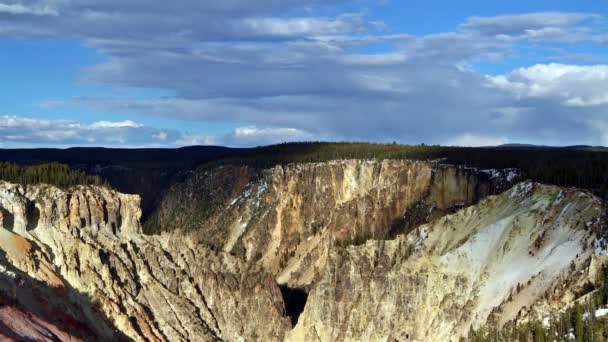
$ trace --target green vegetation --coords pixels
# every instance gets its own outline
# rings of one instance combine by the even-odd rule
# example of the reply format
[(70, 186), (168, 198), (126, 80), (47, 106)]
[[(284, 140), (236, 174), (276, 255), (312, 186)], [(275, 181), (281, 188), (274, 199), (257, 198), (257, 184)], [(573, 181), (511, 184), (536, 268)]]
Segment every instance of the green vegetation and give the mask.
[(504, 148), (475, 148), (420, 145), (378, 144), (362, 143), (331, 143), (311, 142), (309, 143), (291, 143), (240, 150), (226, 157), (215, 160), (210, 164), (233, 164), (264, 168), (292, 163), (319, 162), (340, 159), (401, 159), (424, 160), (439, 160), (444, 163), (477, 167), (482, 169), (497, 168), (516, 168), (522, 171), (526, 177), (542, 183), (590, 189), (608, 199), (608, 152), (577, 148), (510, 147)]
[[(304, 142), (282, 144), (263, 147), (238, 149), (210, 146), (196, 146), (177, 149), (133, 149), (74, 148), (64, 150), (52, 149), (0, 150), (0, 160), (25, 165), (58, 162), (101, 175), (120, 191), (139, 194), (151, 205), (155, 198), (161, 196), (163, 191), (188, 171), (200, 166), (212, 167), (216, 165), (229, 164), (246, 165), (256, 168), (265, 168), (292, 163), (319, 162), (340, 159), (393, 159), (440, 160), (445, 163), (474, 166), (480, 168), (518, 168), (529, 178), (543, 183), (591, 189), (608, 198), (608, 149), (581, 147), (555, 148), (527, 146), (516, 146), (485, 148), (448, 147), (443, 146), (358, 143), (339, 143)], [(98, 171), (99, 166), (115, 166)], [(149, 191), (150, 184), (154, 184), (155, 191)]]
[(293, 163), (323, 162), (340, 159), (414, 159), (419, 160), (436, 159), (445, 157), (445, 152), (455, 149), (450, 147), (418, 145), (380, 144), (366, 143), (334, 143), (312, 142), (302, 142), (300, 143), (288, 143), (240, 150), (227, 157), (216, 160), (215, 163), (226, 163), (244, 165), (260, 168), (265, 168)]
[(21, 184), (25, 186), (32, 184), (41, 184), (41, 183), (53, 185), (63, 188), (68, 188), (77, 185), (87, 185), (108, 186), (107, 183), (96, 176), (89, 176), (82, 172), (72, 169), (67, 165), (56, 163), (52, 163), (28, 166), (21, 166), (10, 163), (0, 163), (0, 179), (8, 182)]
[(462, 338), (461, 341), (472, 342), (500, 342), (504, 341), (539, 342), (564, 341), (593, 342), (608, 341), (608, 316), (595, 317), (596, 308), (604, 308), (608, 306), (608, 297), (606, 293), (608, 289), (608, 269), (604, 270), (605, 277), (603, 286), (590, 293), (589, 299), (582, 303), (579, 302), (550, 317), (543, 322), (536, 320), (522, 324), (508, 323), (501, 329), (497, 330), (497, 324), (490, 323), (476, 330), (472, 329), (467, 338)]
[[(608, 152), (596, 152), (572, 148), (473, 148), (430, 146), (425, 145), (409, 146), (392, 144), (346, 143), (293, 143), (246, 149), (231, 150), (200, 164), (196, 171), (190, 172), (186, 169), (175, 177), (166, 177), (164, 181), (151, 180), (150, 176), (133, 177), (134, 172), (130, 169), (120, 177), (128, 182), (122, 185), (111, 178), (112, 185), (130, 192), (142, 194), (145, 203), (152, 203), (144, 213), (144, 231), (149, 234), (178, 229), (195, 230), (205, 226), (207, 220), (228, 205), (230, 200), (244, 191), (246, 185), (257, 181), (262, 175), (261, 169), (294, 163), (324, 162), (341, 159), (392, 159), (435, 160), (445, 164), (468, 165), (482, 169), (517, 168), (523, 172), (525, 177), (543, 183), (592, 189), (596, 193), (608, 197)], [(162, 189), (166, 183), (166, 190), (148, 194), (142, 191), (147, 186), (153, 189)], [(351, 241), (343, 241), (344, 244), (358, 244), (364, 242), (362, 237), (353, 237)], [(136, 183), (132, 178), (143, 179), (142, 185), (135, 189), (128, 187)], [(412, 227), (421, 220), (410, 217)]]
[(583, 342), (595, 342), (606, 341), (608, 338), (608, 331), (607, 327), (608, 321), (607, 317), (595, 317), (595, 311), (593, 306), (588, 304), (585, 305), (577, 304), (572, 307), (557, 315), (551, 317), (543, 323), (536, 320), (522, 324), (507, 323), (501, 330), (497, 330), (495, 326), (488, 325), (477, 330), (471, 330), (467, 338), (462, 338), (461, 341), (472, 342), (511, 342), (509, 341), (532, 342), (570, 341)]

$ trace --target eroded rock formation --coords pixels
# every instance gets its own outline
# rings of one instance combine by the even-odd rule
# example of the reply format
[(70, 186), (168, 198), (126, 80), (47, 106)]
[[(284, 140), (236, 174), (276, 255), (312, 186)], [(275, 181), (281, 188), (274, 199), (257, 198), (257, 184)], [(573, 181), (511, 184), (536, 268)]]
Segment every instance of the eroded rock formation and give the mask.
[[(531, 183), (521, 183), (506, 193), (486, 199), (479, 204), (419, 227), (416, 231), (389, 241), (369, 241), (362, 245), (332, 251), (321, 281), (311, 290), (306, 307), (295, 328), (288, 336), (288, 341), (333, 341), (337, 340), (368, 341), (456, 341), (472, 327), (478, 327), (490, 319), (500, 324), (532, 313), (538, 307), (559, 309), (576, 297), (572, 293), (575, 284), (590, 281), (588, 268), (595, 251), (596, 235), (604, 226), (604, 209), (600, 200), (586, 193)], [(552, 301), (544, 300), (547, 293), (553, 297)]]
[[(69, 192), (46, 186), (30, 186), (27, 192), (21, 186), (0, 183), (0, 202), (6, 212), (10, 213), (13, 226), (0, 229), (1, 269), (0, 289), (31, 311), (40, 313), (42, 317), (52, 317), (55, 312), (66, 312), (70, 319), (89, 330), (84, 337), (89, 333), (101, 340), (133, 339), (154, 341), (169, 340), (280, 340), (291, 324), (285, 315), (280, 291), (272, 275), (250, 267), (235, 257), (223, 252), (214, 252), (202, 245), (190, 243), (186, 240), (144, 236), (139, 225), (139, 198), (99, 188), (77, 188)], [(38, 213), (32, 217), (29, 213), (32, 202)]]
[(358, 244), (370, 239), (386, 239), (408, 231), (423, 223), (457, 209), (468, 206), (489, 195), (503, 190), (520, 176), (513, 170), (486, 172), (464, 167), (446, 166), (433, 163), (396, 160), (349, 160), (324, 163), (298, 164), (277, 167), (267, 170), (256, 170), (249, 167), (225, 166), (196, 173), (187, 181), (174, 187), (164, 199), (152, 220), (158, 225), (187, 233), (191, 231), (194, 239), (245, 259), (249, 263), (257, 263), (269, 272), (278, 276), (279, 283), (297, 287), (308, 286), (316, 280), (319, 270), (324, 268), (330, 246)]
[[(139, 197), (96, 187), (77, 187), (68, 191), (44, 185), (26, 187), (0, 182), (0, 295), (60, 331), (68, 331), (76, 339), (163, 341), (341, 341), (450, 341), (489, 321), (497, 324), (541, 314), (578, 298), (603, 269), (603, 231), (605, 224), (603, 203), (587, 192), (524, 182), (503, 193), (519, 177), (513, 170), (487, 171), (419, 162), (351, 160), (326, 163), (289, 165), (266, 170), (229, 166), (203, 170), (171, 188), (151, 220), (174, 231), (151, 236), (142, 233)], [(299, 301), (295, 311), (291, 299)]]

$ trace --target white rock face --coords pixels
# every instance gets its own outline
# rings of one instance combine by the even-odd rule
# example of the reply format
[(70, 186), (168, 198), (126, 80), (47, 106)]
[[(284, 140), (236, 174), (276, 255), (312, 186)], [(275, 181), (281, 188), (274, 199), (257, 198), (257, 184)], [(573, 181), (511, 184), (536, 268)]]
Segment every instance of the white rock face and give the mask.
[(575, 274), (587, 266), (594, 252), (595, 230), (584, 223), (591, 220), (601, 227), (600, 219), (604, 214), (602, 204), (597, 198), (582, 192), (531, 183), (521, 183), (507, 193), (489, 198), (476, 205), (422, 227), (406, 236), (400, 236), (391, 241), (369, 241), (363, 245), (332, 252), (322, 280), (312, 288), (306, 307), (296, 326), (288, 335), (288, 341), (456, 341), (467, 333), (471, 326), (478, 327), (491, 319), (499, 324), (517, 318), (523, 308), (529, 308), (533, 315), (536, 302), (543, 302), (543, 295), (549, 291), (555, 296), (556, 304), (568, 300), (567, 290), (561, 290), (560, 285), (586, 276), (586, 272)]

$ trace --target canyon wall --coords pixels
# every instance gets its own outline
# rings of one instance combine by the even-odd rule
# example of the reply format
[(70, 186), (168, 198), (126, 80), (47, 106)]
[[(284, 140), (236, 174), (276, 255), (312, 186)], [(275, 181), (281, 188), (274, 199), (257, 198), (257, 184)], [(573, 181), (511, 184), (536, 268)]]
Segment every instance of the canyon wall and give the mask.
[(248, 340), (280, 340), (291, 324), (285, 315), (281, 295), (272, 275), (252, 268), (228, 253), (211, 251), (203, 245), (192, 243), (178, 237), (174, 239), (146, 236), (141, 233), (139, 197), (121, 194), (101, 188), (81, 187), (66, 191), (44, 185), (24, 187), (0, 182), (0, 204), (2, 208), (2, 227), (0, 231), (0, 290), (13, 301), (20, 303), (24, 308), (65, 328), (78, 327), (84, 337), (96, 336), (100, 340), (125, 340), (170, 341)]
[(229, 166), (199, 170), (186, 181), (174, 186), (164, 198), (152, 221), (159, 226), (172, 231), (180, 231), (214, 248), (237, 255), (250, 263), (257, 263), (269, 272), (278, 276), (279, 283), (296, 287), (307, 287), (318, 277), (318, 270), (324, 267), (330, 247), (337, 244), (343, 246), (362, 243), (368, 239), (387, 239), (406, 232), (425, 222), (476, 202), (489, 195), (503, 190), (520, 177), (514, 170), (486, 172), (469, 168), (441, 165), (434, 163), (397, 160), (348, 160), (324, 163), (292, 164), (261, 171), (245, 166)]
[[(169, 190), (148, 223), (164, 226), (162, 234), (148, 235), (143, 232), (139, 197), (96, 187), (75, 187), (68, 191), (45, 185), (21, 186), (0, 181), (0, 298), (6, 298), (7, 317), (29, 313), (51, 331), (69, 332), (71, 338), (88, 340), (191, 341), (450, 341), (466, 334), (471, 327), (542, 315), (578, 299), (587, 289), (599, 286), (594, 275), (605, 264), (605, 208), (600, 200), (583, 191), (523, 182), (511, 187), (521, 177), (513, 170), (484, 170), (412, 161), (345, 160), (325, 163), (295, 164), (263, 170), (242, 166), (222, 166), (199, 169)], [(290, 290), (298, 294), (304, 312), (294, 312)], [(0, 333), (5, 334), (1, 316)]]
[(389, 241), (371, 240), (362, 245), (332, 251), (322, 278), (311, 291), (304, 311), (287, 341), (457, 341), (470, 330), (491, 321), (498, 325), (530, 315), (542, 315), (562, 308), (587, 289), (598, 285), (590, 274), (591, 261), (597, 253), (597, 236), (605, 227), (603, 202), (588, 193), (531, 183), (521, 183), (502, 195), (490, 197), (478, 204), (420, 227), (408, 234)]

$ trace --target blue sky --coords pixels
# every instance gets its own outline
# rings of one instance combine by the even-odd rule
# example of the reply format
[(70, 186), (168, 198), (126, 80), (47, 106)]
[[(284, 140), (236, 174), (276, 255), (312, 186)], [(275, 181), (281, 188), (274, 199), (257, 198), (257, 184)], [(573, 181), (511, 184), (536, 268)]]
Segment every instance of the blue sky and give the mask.
[(489, 1), (295, 0), (231, 0), (215, 3), (187, 0), (174, 4), (162, 1), (24, 0), (0, 0), (0, 75), (5, 82), (0, 83), (0, 147), (137, 146), (173, 147), (194, 144), (249, 146), (297, 140), (353, 140), (478, 146), (511, 143), (608, 145), (608, 3), (601, 1)]

